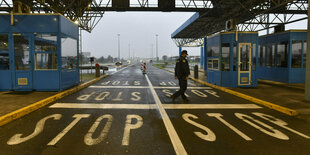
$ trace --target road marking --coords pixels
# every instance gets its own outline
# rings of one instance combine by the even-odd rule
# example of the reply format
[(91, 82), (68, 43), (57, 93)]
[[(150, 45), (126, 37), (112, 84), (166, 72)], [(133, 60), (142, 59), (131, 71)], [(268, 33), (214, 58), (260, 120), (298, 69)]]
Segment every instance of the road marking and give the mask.
[[(48, 108), (59, 108), (86, 109), (155, 109), (158, 107), (154, 104), (115, 104), (107, 103), (103, 104), (93, 103), (56, 103), (52, 105)], [(162, 104), (163, 109), (260, 109), (263, 108), (254, 104)]]
[[(181, 87), (168, 87), (154, 86), (155, 89), (178, 89)], [(187, 87), (187, 89), (213, 89), (210, 87)]]
[(117, 71), (110, 74), (111, 75), (112, 75), (121, 71), (127, 68), (128, 67), (125, 67)]
[(208, 113), (206, 114), (210, 117), (214, 117), (224, 124), (236, 133), (243, 138), (248, 141), (252, 141), (252, 139), (242, 132), (232, 125), (222, 118), (223, 115), (219, 113)]
[(73, 121), (62, 131), (51, 141), (46, 145), (54, 145), (64, 136), (83, 118), (87, 118), (91, 115), (89, 114), (76, 114), (72, 117), (75, 118), (74, 121)]
[[(130, 134), (131, 130), (140, 128), (143, 124), (143, 118), (141, 116), (137, 115), (127, 115), (126, 120), (126, 122), (123, 135), (122, 144), (124, 146), (128, 146), (130, 141)], [(131, 123), (134, 122), (131, 120), (135, 119), (137, 120), (135, 124)]]
[[(148, 86), (90, 86), (87, 88), (95, 88), (106, 89), (113, 88), (128, 89), (142, 89), (151, 88)], [(167, 87), (155, 86), (152, 88), (159, 89), (179, 89), (179, 87)], [(213, 89), (210, 87), (187, 87), (187, 89)]]
[(27, 141), (35, 137), (41, 133), (44, 129), (45, 122), (49, 119), (60, 120), (60, 118), (63, 116), (60, 114), (55, 114), (45, 117), (39, 121), (37, 123), (35, 129), (32, 134), (31, 134), (27, 136), (24, 135), (20, 133), (18, 134), (16, 134), (9, 139), (7, 143), (9, 145), (14, 145), (22, 143)]
[(254, 104), (165, 104), (162, 106), (166, 109), (258, 109), (263, 108)]
[(56, 103), (52, 105), (48, 108), (65, 108), (82, 109), (156, 109), (156, 105), (154, 104), (107, 104), (89, 103)]
[(130, 88), (135, 89), (141, 89), (150, 88), (147, 86), (89, 86), (89, 88), (98, 88), (102, 89), (103, 87), (103, 89), (108, 88), (113, 88), (128, 89)]
[[(106, 138), (109, 131), (111, 127), (113, 120), (113, 116), (109, 114), (107, 114), (97, 118), (97, 119), (93, 125), (91, 127), (88, 132), (84, 137), (84, 142), (85, 144), (91, 146), (89, 145), (94, 145), (98, 144), (104, 140)], [(93, 138), (93, 135), (96, 130), (103, 119), (107, 119), (106, 123), (103, 129), (100, 134), (97, 138)]]
[(160, 100), (154, 88), (147, 75), (145, 75), (145, 76), (150, 87), (150, 89), (152, 93), (157, 106), (162, 117), (163, 121), (168, 133), (172, 143), (175, 151), (177, 155), (187, 155), (187, 153), (176, 131), (173, 125)]

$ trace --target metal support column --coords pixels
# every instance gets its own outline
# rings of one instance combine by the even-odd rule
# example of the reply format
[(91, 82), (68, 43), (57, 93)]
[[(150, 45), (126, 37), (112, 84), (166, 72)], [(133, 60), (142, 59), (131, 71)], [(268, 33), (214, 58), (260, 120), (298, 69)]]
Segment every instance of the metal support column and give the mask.
[(207, 68), (207, 38), (205, 37), (204, 36), (203, 47), (204, 58), (203, 63), (203, 67), (206, 72)]
[(181, 56), (182, 48), (183, 47), (179, 46), (179, 56)]
[[(310, 11), (308, 8), (308, 25), (307, 32), (308, 30), (307, 35), (307, 51), (306, 60), (307, 58), (306, 65), (306, 69), (305, 86), (305, 99), (306, 101), (310, 101)], [(310, 2), (310, 0), (308, 0), (308, 5)]]
[(201, 47), (200, 60), (200, 65), (201, 67), (199, 68), (202, 68), (204, 63), (203, 64), (204, 58), (204, 54), (203, 47)]
[(158, 62), (159, 61), (158, 52), (158, 34), (156, 34), (156, 61)]
[(79, 70), (79, 79), (80, 77), (79, 81), (82, 82), (82, 74), (83, 74), (81, 69), (80, 66), (83, 66), (83, 61), (82, 46), (82, 30), (83, 29), (79, 28), (79, 57), (78, 55), (79, 62), (78, 60), (79, 64), (78, 66)]

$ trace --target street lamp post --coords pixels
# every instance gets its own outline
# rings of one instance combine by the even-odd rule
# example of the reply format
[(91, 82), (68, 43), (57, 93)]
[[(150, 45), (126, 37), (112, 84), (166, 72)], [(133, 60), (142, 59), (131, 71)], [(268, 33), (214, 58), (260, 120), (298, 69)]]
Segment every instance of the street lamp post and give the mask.
[(158, 52), (158, 34), (156, 34), (156, 61), (159, 61)]
[(118, 38), (118, 59), (120, 62), (120, 34), (117, 34)]

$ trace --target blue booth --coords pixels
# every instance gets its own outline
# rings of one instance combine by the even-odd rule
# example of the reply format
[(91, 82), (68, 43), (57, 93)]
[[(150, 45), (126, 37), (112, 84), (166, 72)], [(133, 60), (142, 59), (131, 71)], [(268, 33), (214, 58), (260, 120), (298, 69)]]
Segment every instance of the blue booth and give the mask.
[(258, 32), (223, 32), (206, 38), (207, 46), (207, 82), (213, 84), (225, 87), (257, 87), (256, 61), (257, 50), (258, 40)]
[(283, 32), (267, 35), (259, 37), (259, 46), (258, 65), (257, 70), (259, 79), (269, 80), (282, 82), (287, 83), (305, 83), (306, 54), (306, 50), (307, 30), (291, 30)]
[(52, 14), (46, 15), (28, 14), (6, 15), (0, 15), (0, 91), (30, 91), (34, 90), (39, 91), (58, 91), (66, 89), (79, 84), (78, 53), (78, 26), (73, 23), (61, 15)]

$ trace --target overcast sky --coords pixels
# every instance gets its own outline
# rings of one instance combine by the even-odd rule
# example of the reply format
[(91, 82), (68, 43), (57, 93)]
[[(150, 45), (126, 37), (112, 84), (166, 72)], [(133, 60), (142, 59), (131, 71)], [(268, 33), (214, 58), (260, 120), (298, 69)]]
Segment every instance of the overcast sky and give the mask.
[[(82, 48), (84, 52), (91, 52), (93, 56), (98, 57), (111, 55), (113, 57), (118, 57), (118, 39), (117, 34), (120, 34), (120, 48), (121, 58), (127, 59), (129, 55), (129, 43), (130, 45), (130, 52), (131, 58), (133, 54), (137, 57), (148, 58), (152, 57), (152, 50), (153, 52), (153, 57), (156, 58), (156, 39), (155, 35), (158, 34), (158, 50), (159, 58), (162, 58), (163, 55), (174, 56), (178, 55), (178, 48), (172, 40), (170, 35), (195, 13), (184, 13), (176, 12), (172, 13), (154, 12), (106, 12), (101, 20), (92, 32), (91, 34), (83, 30), (82, 37)], [(307, 29), (307, 21), (305, 20), (297, 23), (287, 25), (286, 29)], [(189, 55), (200, 55), (200, 47), (193, 47), (191, 48), (182, 48), (188, 50)], [(261, 35), (266, 32), (260, 32)]]
[[(178, 55), (178, 48), (172, 40), (171, 35), (174, 31), (184, 23), (188, 19), (195, 13), (174, 13), (152, 12), (106, 12), (101, 20), (92, 32), (90, 33), (83, 31), (82, 36), (82, 48), (84, 52), (91, 52), (93, 56), (98, 57), (102, 56), (106, 57), (110, 54), (113, 58), (118, 56), (118, 39), (117, 34), (120, 34), (120, 51), (122, 58), (128, 58), (129, 54), (129, 45), (130, 43), (131, 58), (134, 53), (136, 57), (150, 58), (153, 50), (153, 57), (156, 58), (156, 34), (158, 34), (158, 54), (160, 58), (164, 55), (172, 56), (174, 55)], [(200, 48), (187, 48), (190, 55), (200, 55)]]

